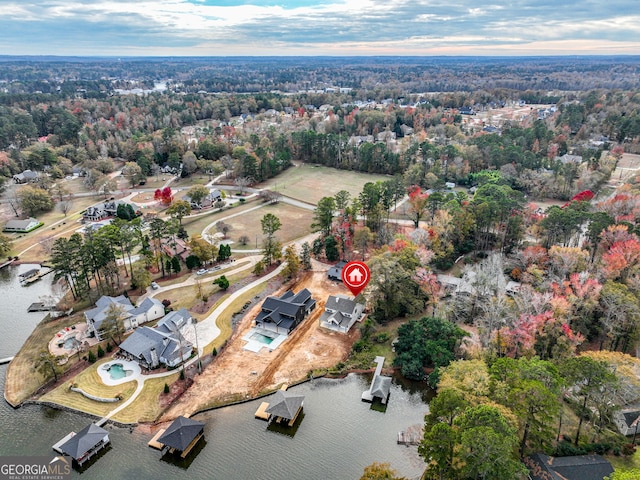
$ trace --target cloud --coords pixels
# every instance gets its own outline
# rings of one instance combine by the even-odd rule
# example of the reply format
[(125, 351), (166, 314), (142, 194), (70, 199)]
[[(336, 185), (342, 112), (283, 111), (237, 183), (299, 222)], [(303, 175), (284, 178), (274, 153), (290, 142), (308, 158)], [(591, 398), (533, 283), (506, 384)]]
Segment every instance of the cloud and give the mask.
[(132, 2), (128, 0), (7, 0), (0, 10), (0, 54), (118, 55), (135, 54), (164, 55), (281, 55), (318, 54), (355, 55), (380, 53), (421, 55), (444, 54), (490, 54), (491, 48), (506, 52), (548, 53), (563, 54), (608, 52), (634, 54), (640, 51), (640, 16), (637, 12), (636, 0), (581, 0), (496, 0), (481, 4), (474, 0), (447, 1), (443, 0), (343, 0), (276, 2), (272, 0), (145, 0)]

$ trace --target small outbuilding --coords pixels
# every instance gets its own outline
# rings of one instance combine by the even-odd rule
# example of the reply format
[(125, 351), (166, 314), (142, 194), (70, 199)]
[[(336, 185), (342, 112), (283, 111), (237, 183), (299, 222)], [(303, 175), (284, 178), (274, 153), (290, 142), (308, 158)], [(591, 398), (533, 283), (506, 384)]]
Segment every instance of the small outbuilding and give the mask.
[(265, 413), (269, 415), (269, 421), (274, 421), (277, 423), (284, 423), (292, 427), (302, 410), (304, 399), (305, 396), (282, 390), (278, 390), (274, 395), (265, 411)]
[(204, 435), (204, 423), (183, 416), (179, 416), (164, 432), (156, 441), (163, 445), (162, 453), (179, 453), (182, 458), (186, 457), (192, 449)]
[(391, 383), (391, 377), (383, 376), (380, 374), (384, 363), (385, 357), (380, 356), (376, 356), (375, 361), (377, 365), (371, 384), (369, 389), (363, 392), (361, 399), (367, 402), (374, 402), (377, 398), (382, 404), (386, 404), (390, 393)]
[(92, 423), (76, 434), (71, 433), (63, 439), (63, 443), (54, 445), (53, 449), (60, 453), (68, 455), (73, 458), (76, 463), (80, 467), (94, 456), (101, 450), (109, 445), (110, 441), (108, 433), (104, 428)]

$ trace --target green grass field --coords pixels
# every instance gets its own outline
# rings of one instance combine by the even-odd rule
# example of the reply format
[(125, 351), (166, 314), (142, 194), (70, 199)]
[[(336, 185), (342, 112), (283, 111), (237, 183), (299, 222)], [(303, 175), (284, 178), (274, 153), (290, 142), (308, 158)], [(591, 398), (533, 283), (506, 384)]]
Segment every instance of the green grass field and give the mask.
[(365, 183), (388, 180), (390, 176), (363, 173), (307, 164), (301, 164), (289, 168), (277, 176), (257, 186), (277, 191), (289, 197), (316, 205), (321, 198), (334, 195), (341, 190), (347, 190), (353, 198), (360, 193)]
[[(282, 243), (286, 243), (307, 235), (311, 232), (312, 212), (307, 210), (283, 203), (271, 205), (265, 205), (264, 207), (230, 219), (224, 222), (231, 225), (232, 229), (227, 235), (233, 242), (232, 249), (255, 249), (257, 240), (257, 248), (262, 248), (262, 240), (263, 236), (261, 226), (261, 220), (267, 213), (271, 213), (278, 217), (282, 225), (281, 229), (276, 232), (276, 236)], [(250, 240), (246, 246), (242, 246), (239, 242), (240, 237), (246, 235)]]

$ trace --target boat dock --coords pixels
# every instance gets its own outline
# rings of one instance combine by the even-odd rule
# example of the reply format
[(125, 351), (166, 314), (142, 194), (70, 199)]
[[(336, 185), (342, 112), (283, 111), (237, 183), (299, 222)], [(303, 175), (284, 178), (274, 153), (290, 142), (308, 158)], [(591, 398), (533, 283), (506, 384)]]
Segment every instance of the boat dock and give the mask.
[(419, 445), (424, 437), (423, 428), (419, 425), (413, 425), (405, 430), (398, 433), (397, 444), (409, 446), (410, 445)]
[(40, 269), (32, 269), (28, 271), (23, 274), (19, 275), (20, 282), (22, 286), (26, 286), (38, 280), (53, 271), (52, 268), (44, 267)]
[(12, 264), (15, 260), (13, 259), (9, 260), (4, 262), (5, 263), (0, 264), (0, 269), (2, 269)]
[(13, 359), (14, 357), (12, 356), (10, 357), (8, 357), (0, 359), (0, 365), (10, 363)]
[(268, 421), (270, 417), (270, 414), (266, 413), (266, 410), (269, 406), (269, 402), (262, 402), (259, 407), (255, 413), (255, 418), (257, 418), (263, 420)]
[(46, 305), (43, 303), (39, 302), (35, 302), (30, 305), (27, 310), (29, 312), (41, 312), (50, 311), (54, 310), (55, 307)]
[(72, 431), (52, 446), (53, 450), (59, 453), (64, 455), (64, 453), (60, 448), (60, 446), (64, 444), (69, 440), (76, 435), (76, 432)]
[[(271, 414), (270, 414), (266, 412), (267, 408), (269, 408), (269, 402), (262, 402), (256, 411), (254, 415), (256, 419), (257, 418), (263, 420), (268, 421), (270, 420)], [(280, 390), (285, 391), (288, 389), (288, 384), (283, 384), (280, 389)]]
[(165, 431), (165, 429), (160, 429), (152, 439), (148, 442), (148, 446), (155, 449), (160, 450), (162, 450), (164, 446), (162, 445), (164, 444), (159, 443), (158, 440), (162, 435)]

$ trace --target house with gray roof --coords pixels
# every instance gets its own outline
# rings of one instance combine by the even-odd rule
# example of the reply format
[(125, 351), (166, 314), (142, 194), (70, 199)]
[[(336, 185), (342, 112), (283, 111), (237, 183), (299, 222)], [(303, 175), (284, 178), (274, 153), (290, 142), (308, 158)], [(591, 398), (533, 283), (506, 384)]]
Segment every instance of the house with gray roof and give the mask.
[(277, 422), (283, 422), (287, 423), (291, 426), (295, 421), (303, 406), (305, 396), (282, 390), (277, 390), (265, 411), (266, 413), (270, 415), (270, 420), (274, 420)]
[(28, 217), (30, 218), (19, 220), (21, 219), (13, 219), (8, 221), (4, 226), (3, 231), (8, 232), (26, 233), (31, 231), (43, 225), (43, 223), (32, 217)]
[(26, 170), (21, 173), (14, 175), (13, 178), (14, 182), (18, 184), (23, 184), (27, 183), (34, 182), (38, 179), (39, 175), (38, 173), (30, 170)]
[(103, 296), (96, 302), (96, 307), (85, 312), (85, 317), (88, 327), (88, 332), (94, 336), (100, 341), (104, 339), (104, 329), (103, 322), (114, 309), (119, 310), (125, 330), (130, 330), (135, 328), (139, 325), (159, 318), (164, 315), (164, 307), (161, 302), (155, 299), (151, 298), (146, 299), (137, 307), (133, 305), (129, 299), (123, 295), (117, 297)]
[(341, 295), (330, 295), (325, 304), (325, 309), (320, 318), (320, 326), (332, 330), (343, 333), (348, 333), (351, 328), (356, 321), (360, 321), (362, 317), (364, 309), (364, 305), (356, 302), (348, 297)]
[(180, 453), (180, 457), (186, 457), (195, 444), (204, 436), (204, 423), (183, 416), (179, 416), (173, 422), (158, 439), (157, 441), (164, 446), (163, 453), (167, 451)]
[(340, 261), (330, 268), (327, 275), (329, 280), (338, 281), (342, 281), (342, 271), (345, 266), (348, 263), (345, 261)]
[(308, 289), (304, 289), (296, 294), (291, 290), (289, 290), (279, 297), (272, 296), (265, 299), (260, 312), (256, 318), (256, 327), (275, 332), (275, 333), (287, 335), (316, 307), (316, 301), (311, 297), (311, 293)]
[(541, 453), (537, 453), (523, 459), (525, 464), (529, 470), (529, 478), (532, 480), (602, 480), (612, 474), (614, 470), (609, 461), (597, 454), (562, 457), (551, 457)]
[(156, 368), (163, 364), (169, 367), (176, 367), (191, 356), (193, 345), (178, 333), (174, 332), (168, 333), (160, 329), (144, 326), (138, 328), (119, 345), (121, 355), (125, 356), (129, 360), (137, 361), (143, 368), (151, 369)]
[(80, 467), (100, 450), (108, 445), (110, 441), (108, 433), (106, 430), (93, 423), (92, 423), (76, 434), (70, 437), (67, 441), (56, 447), (56, 450), (73, 458)]

